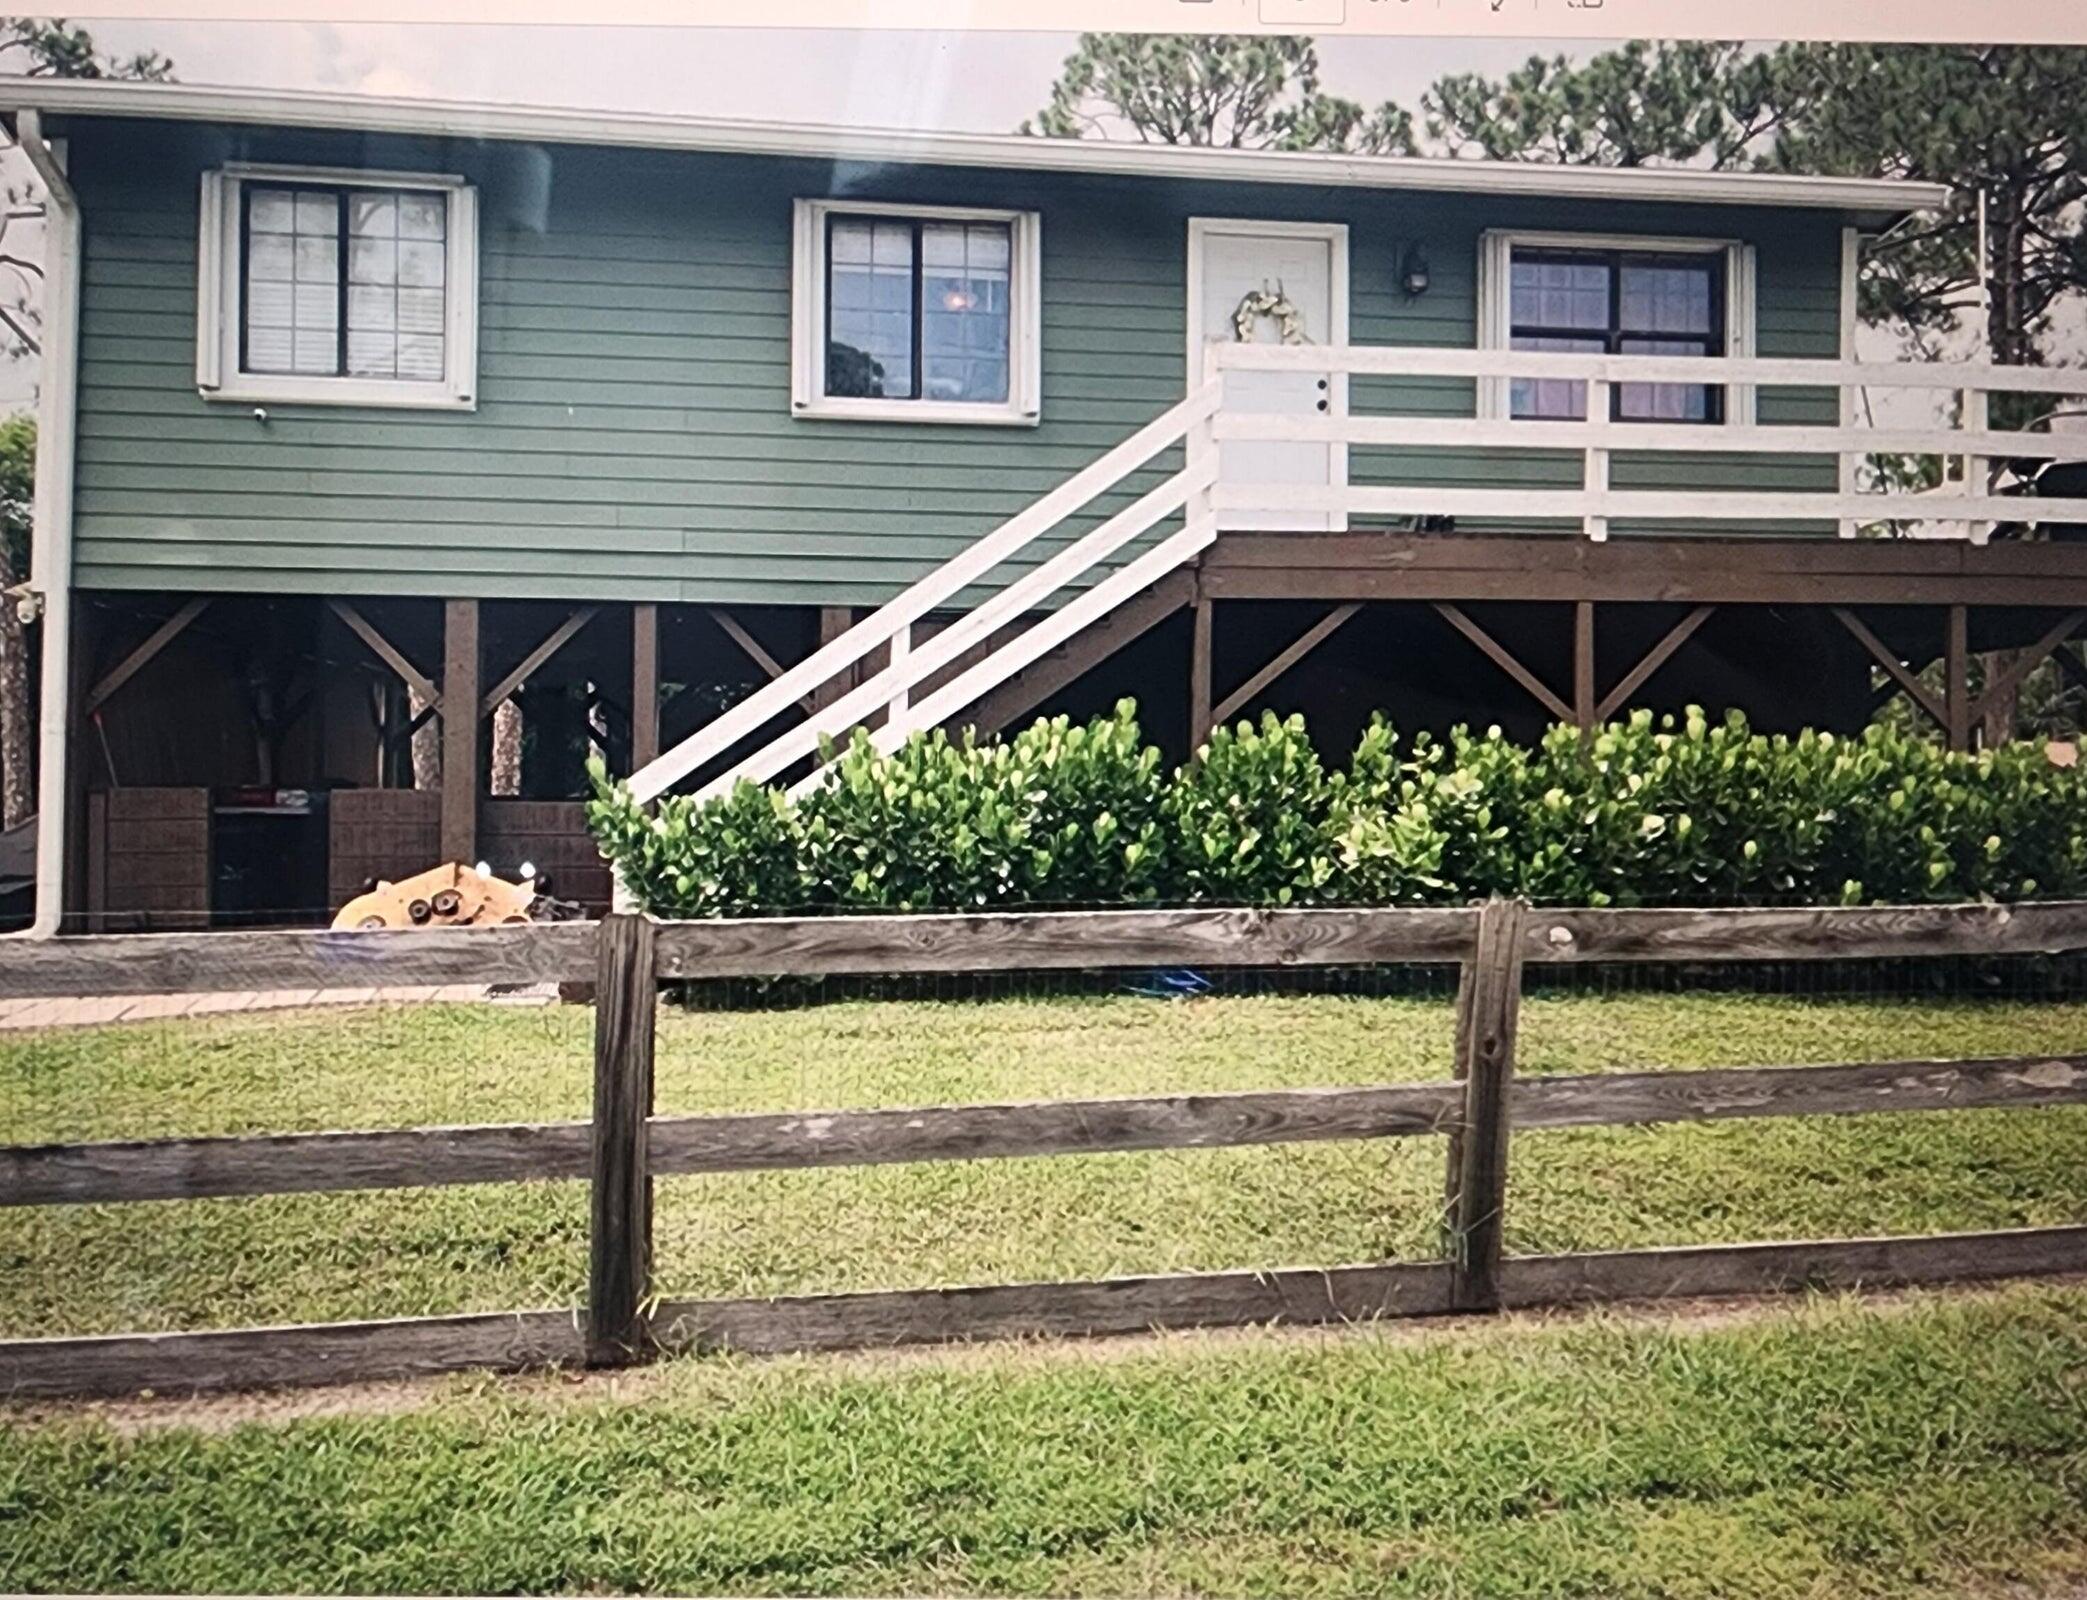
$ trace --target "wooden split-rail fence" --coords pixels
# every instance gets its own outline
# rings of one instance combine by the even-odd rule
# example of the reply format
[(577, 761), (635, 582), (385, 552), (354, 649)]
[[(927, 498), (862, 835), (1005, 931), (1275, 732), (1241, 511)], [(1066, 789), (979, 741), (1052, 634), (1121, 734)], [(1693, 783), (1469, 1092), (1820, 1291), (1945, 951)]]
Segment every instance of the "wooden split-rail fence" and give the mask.
[[(533, 982), (595, 984), (594, 1105), (590, 1121), (0, 1147), (0, 1205), (55, 1206), (535, 1180), (588, 1181), (592, 1193), (586, 1306), (285, 1327), (0, 1341), (0, 1398), (367, 1380), (477, 1368), (621, 1365), (680, 1350), (782, 1352), (1010, 1336), (1076, 1336), (1243, 1324), (1313, 1324), (1608, 1300), (1763, 1293), (1813, 1286), (1899, 1285), (2087, 1269), (2087, 1226), (2061, 1226), (1933, 1236), (1767, 1242), (1521, 1257), (1502, 1250), (1511, 1132), (1526, 1129), (2087, 1103), (2087, 1056), (1798, 1065), (1516, 1078), (1514, 1041), (1526, 964), (1781, 961), (2050, 953), (2087, 949), (2087, 904), (1748, 910), (1542, 910), (1501, 900), (1462, 909), (1180, 910), (669, 922), (624, 915), (589, 924), (415, 933), (254, 933), (62, 939), (0, 949), (0, 997)], [(1227, 966), (1352, 966), (1405, 963), (1459, 965), (1454, 1076), (1438, 1083), (801, 1113), (660, 1116), (652, 1106), (655, 1003), (662, 982), (728, 977)], [(651, 1276), (651, 1185), (662, 1175), (1437, 1135), (1448, 1135), (1447, 1247), (1439, 1260), (740, 1299), (657, 1300)]]

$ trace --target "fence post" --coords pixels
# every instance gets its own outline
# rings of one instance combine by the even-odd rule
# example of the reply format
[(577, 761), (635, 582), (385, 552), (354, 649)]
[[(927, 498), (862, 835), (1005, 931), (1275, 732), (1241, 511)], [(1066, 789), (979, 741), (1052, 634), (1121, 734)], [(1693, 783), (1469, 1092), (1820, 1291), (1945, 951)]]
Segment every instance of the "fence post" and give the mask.
[(1453, 1309), (1473, 1312), (1498, 1308), (1498, 1269), (1502, 1253), (1502, 1221), (1507, 1178), (1508, 1115), (1522, 974), (1523, 901), (1493, 898), (1482, 906), (1475, 946), (1460, 973), (1454, 1072), (1465, 1083), (1463, 1113), (1449, 1145), (1448, 1206)]
[(648, 1129), (653, 1102), (656, 983), (653, 922), (643, 915), (611, 914), (600, 923), (597, 960), (589, 1285), (586, 1349), (589, 1366), (622, 1366), (641, 1356), (647, 1342), (645, 1300), (649, 1290), (652, 1206)]

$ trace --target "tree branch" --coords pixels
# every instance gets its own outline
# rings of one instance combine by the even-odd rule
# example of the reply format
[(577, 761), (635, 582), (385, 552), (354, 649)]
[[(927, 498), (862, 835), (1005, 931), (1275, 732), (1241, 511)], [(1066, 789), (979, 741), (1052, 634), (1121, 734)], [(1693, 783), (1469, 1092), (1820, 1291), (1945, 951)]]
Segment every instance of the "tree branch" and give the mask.
[(15, 337), (29, 353), (40, 354), (41, 348), (40, 341), (21, 320), (4, 306), (0, 306), (0, 321)]

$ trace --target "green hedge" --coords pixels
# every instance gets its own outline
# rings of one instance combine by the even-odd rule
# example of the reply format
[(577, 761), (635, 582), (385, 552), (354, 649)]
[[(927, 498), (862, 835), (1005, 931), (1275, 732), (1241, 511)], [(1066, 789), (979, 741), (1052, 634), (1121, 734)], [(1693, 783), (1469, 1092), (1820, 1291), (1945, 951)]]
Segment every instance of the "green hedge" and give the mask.
[(859, 732), (827, 780), (800, 801), (752, 784), (702, 806), (683, 796), (640, 807), (596, 768), (595, 837), (650, 911), (690, 918), (800, 910), (911, 910), (1197, 901), (1232, 904), (1456, 903), (1499, 892), (1547, 903), (1703, 905), (2046, 898), (2087, 893), (2087, 772), (2053, 767), (2035, 744), (1964, 756), (1884, 727), (1858, 737), (1758, 735), (1736, 713), (1722, 723), (1638, 713), (1589, 737), (1559, 726), (1531, 749), (1490, 730), (1400, 744), (1388, 725), (1373, 723), (1342, 770), (1324, 766), (1298, 717), (1216, 730), (1198, 762), (1170, 772), (1142, 737), (1128, 700), (1109, 719), (1041, 721), (1002, 742), (924, 734), (884, 757)]

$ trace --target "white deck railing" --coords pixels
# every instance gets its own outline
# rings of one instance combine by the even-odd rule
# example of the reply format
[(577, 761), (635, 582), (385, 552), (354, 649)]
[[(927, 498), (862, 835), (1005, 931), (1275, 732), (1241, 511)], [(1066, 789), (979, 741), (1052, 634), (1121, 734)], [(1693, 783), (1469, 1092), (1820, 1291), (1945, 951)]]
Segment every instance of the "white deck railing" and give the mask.
[[(2087, 521), (2087, 500), (1994, 495), (1987, 487), (1990, 460), (2087, 460), (2087, 435), (2003, 431), (1984, 426), (1991, 394), (2087, 392), (2087, 373), (1960, 364), (1871, 364), (1802, 360), (1651, 357), (1379, 347), (1213, 345), (1205, 385), (1056, 488), (632, 776), (638, 799), (656, 798), (881, 650), (885, 664), (699, 790), (715, 796), (742, 778), (765, 782), (882, 711), (873, 740), (883, 750), (948, 719), (1208, 547), (1223, 516), (1236, 526), (1312, 513), (1352, 517), (1450, 517), (1510, 521), (1576, 519), (1590, 538), (1605, 538), (1611, 521), (1835, 523), (1844, 535), (1885, 521), (1951, 526), (1982, 539), (1997, 521)], [(1432, 449), (1455, 453), (1559, 451), (1581, 457), (1580, 487), (1430, 487), (1426, 485), (1254, 483), (1223, 458), (1226, 442)], [(1584, 382), (1588, 421), (1352, 414), (1337, 404), (1348, 385), (1329, 382), (1327, 412), (1270, 411), (1226, 403), (1227, 373), (1473, 380), (1480, 395), (1520, 377)], [(1609, 420), (1611, 391), (1617, 383), (1716, 384), (1733, 396), (1790, 386), (1839, 393), (1844, 417), (1850, 391), (1928, 390), (1961, 394), (1960, 425), (1866, 426), (1647, 423)], [(1610, 462), (1616, 453), (1817, 456), (1838, 462), (1835, 490), (1613, 489)], [(1176, 447), (1184, 447), (1180, 469), (1059, 551), (995, 590), (929, 639), (914, 641), (913, 624), (949, 606), (1060, 523)], [(1858, 464), (1871, 453), (1937, 456), (1963, 462), (1960, 479), (1923, 494), (1860, 493)], [(1104, 574), (995, 648), (993, 637), (1096, 572)], [(1110, 570), (1113, 558), (1177, 513), (1182, 525), (1132, 561)], [(916, 695), (938, 673), (949, 681)]]
[[(1229, 466), (1213, 495), (1216, 510), (1235, 526), (1257, 514), (1334, 513), (1357, 517), (1444, 516), (1475, 519), (1578, 519), (1589, 537), (1604, 538), (1611, 520), (1832, 522), (1851, 537), (1861, 525), (1891, 522), (1956, 525), (1962, 535), (1982, 539), (1995, 521), (2087, 521), (2087, 501), (1992, 494), (1986, 484), (1991, 459), (2087, 460), (2087, 435), (1995, 430), (1982, 424), (1994, 394), (2087, 394), (2087, 373), (1950, 363), (1845, 363), (1831, 360), (1668, 357), (1389, 347), (1238, 344), (1211, 347), (1211, 371), (1473, 380), (1480, 394), (1518, 379), (1567, 380), (1587, 385), (1587, 420), (1285, 413), (1222, 404), (1212, 427), (1216, 440), (1436, 449), (1459, 453), (1558, 451), (1582, 457), (1580, 488), (1260, 483), (1237, 481)], [(1611, 421), (1609, 395), (1622, 383), (1711, 384), (1733, 392), (1799, 387), (1836, 394), (1910, 390), (1961, 395), (1958, 420), (1911, 427)], [(1839, 463), (1834, 490), (1742, 491), (1611, 487), (1610, 458), (1617, 453), (1819, 456)], [(1959, 479), (1918, 494), (1860, 491), (1858, 465), (1872, 453), (1933, 456), (1964, 462)]]

